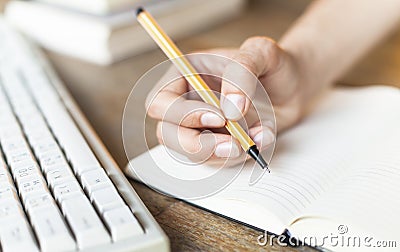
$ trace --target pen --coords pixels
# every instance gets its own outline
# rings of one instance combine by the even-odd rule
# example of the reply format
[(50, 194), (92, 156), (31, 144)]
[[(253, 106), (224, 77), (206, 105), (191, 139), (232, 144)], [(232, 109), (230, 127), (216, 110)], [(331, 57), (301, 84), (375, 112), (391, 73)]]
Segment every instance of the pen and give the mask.
[[(138, 21), (157, 44), (178, 69), (192, 87), (197, 91), (199, 95), (205, 102), (218, 108), (220, 108), (220, 103), (217, 97), (200, 76), (195, 69), (185, 57), (175, 44), (157, 23), (153, 17), (146, 11), (142, 8), (138, 8), (136, 13)], [(233, 137), (235, 137), (239, 142), (241, 146), (261, 167), (269, 172), (268, 164), (260, 154), (255, 143), (238, 123), (233, 121), (227, 120), (225, 127)]]

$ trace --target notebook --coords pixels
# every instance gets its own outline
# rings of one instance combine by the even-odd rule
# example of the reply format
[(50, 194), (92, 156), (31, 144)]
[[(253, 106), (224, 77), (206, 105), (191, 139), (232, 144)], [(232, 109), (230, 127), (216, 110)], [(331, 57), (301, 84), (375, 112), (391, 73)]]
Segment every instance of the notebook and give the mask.
[[(327, 91), (311, 104), (307, 115), (302, 122), (278, 136), (274, 153), (270, 164), (271, 174), (266, 173), (255, 185), (249, 185), (249, 178), (254, 162), (249, 160), (236, 178), (227, 186), (218, 192), (207, 197), (184, 200), (208, 210), (260, 229), (280, 234), (286, 230), (293, 237), (310, 245), (330, 248), (336, 251), (359, 248), (363, 250), (377, 246), (377, 241), (396, 241), (399, 247), (398, 230), (400, 223), (400, 92), (398, 88), (379, 86), (358, 88), (342, 87)], [(208, 176), (214, 172), (212, 167), (186, 165), (171, 158), (165, 147), (160, 145), (132, 160), (127, 168), (127, 174), (146, 183), (167, 194), (177, 188), (147, 176), (145, 171), (152, 171), (152, 166), (159, 165), (163, 171), (189, 180)], [(360, 241), (360, 246), (346, 246), (346, 238), (351, 243)], [(332, 236), (339, 240), (338, 244), (328, 241)], [(238, 172), (233, 169), (226, 168), (227, 171)]]

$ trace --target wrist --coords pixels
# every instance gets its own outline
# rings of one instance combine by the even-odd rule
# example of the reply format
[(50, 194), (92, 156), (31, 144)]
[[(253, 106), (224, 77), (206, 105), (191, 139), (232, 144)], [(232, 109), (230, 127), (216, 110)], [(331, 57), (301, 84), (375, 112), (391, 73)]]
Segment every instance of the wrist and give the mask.
[(282, 38), (279, 42), (280, 47), (291, 57), (294, 65), (297, 70), (298, 76), (299, 91), (303, 105), (309, 101), (326, 87), (330, 85), (332, 81), (329, 74), (324, 67), (323, 60), (315, 45), (318, 41), (312, 42), (307, 40), (312, 37), (309, 31), (301, 31), (301, 39), (297, 39), (296, 34), (291, 34)]

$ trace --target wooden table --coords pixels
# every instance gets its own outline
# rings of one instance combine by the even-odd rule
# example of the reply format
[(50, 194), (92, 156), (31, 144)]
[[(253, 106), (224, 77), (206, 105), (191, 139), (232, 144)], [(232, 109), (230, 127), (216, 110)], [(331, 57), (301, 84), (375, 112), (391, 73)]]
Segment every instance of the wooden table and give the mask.
[[(121, 122), (124, 105), (127, 97), (137, 79), (150, 68), (166, 58), (158, 49), (107, 67), (97, 66), (53, 53), (49, 53), (50, 58), (59, 74), (119, 165), (123, 167), (128, 163), (123, 148), (121, 134)], [(235, 251), (242, 250), (283, 250), (310, 251), (313, 249), (304, 247), (293, 249), (278, 247), (259, 247), (256, 239), (261, 233), (241, 225), (201, 210), (182, 202), (159, 194), (138, 183), (131, 182), (144, 202), (169, 237), (172, 249), (177, 251), (200, 250), (208, 251), (221, 250)], [(277, 40), (289, 26), (302, 12), (310, 1), (304, 0), (288, 1), (278, 0), (260, 1), (251, 1), (241, 16), (232, 21), (178, 42), (184, 52), (214, 47), (231, 46), (237, 46), (248, 37), (254, 35), (267, 35)], [(366, 57), (339, 82), (343, 83), (363, 84), (381, 83), (400, 84), (400, 31), (390, 37), (388, 41), (372, 52)]]

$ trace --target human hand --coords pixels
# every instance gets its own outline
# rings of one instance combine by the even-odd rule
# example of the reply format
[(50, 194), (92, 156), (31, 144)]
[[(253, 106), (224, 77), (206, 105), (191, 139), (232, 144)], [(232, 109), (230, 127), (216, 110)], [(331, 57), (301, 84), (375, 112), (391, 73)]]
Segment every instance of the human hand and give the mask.
[[(218, 49), (206, 51), (204, 53), (216, 54), (237, 61), (209, 61), (207, 57), (194, 57), (191, 62), (199, 73), (207, 73), (216, 76), (223, 76), (222, 80), (208, 75), (202, 76), (211, 89), (221, 93), (221, 110), (200, 100), (198, 96), (184, 78), (179, 79), (180, 75), (175, 68), (171, 68), (154, 88), (147, 98), (146, 105), (149, 116), (158, 120), (157, 135), (159, 142), (197, 161), (216, 161), (231, 158), (236, 161), (245, 155), (239, 143), (222, 129), (225, 124), (225, 119), (236, 121), (246, 116), (246, 120), (249, 126), (248, 133), (260, 149), (267, 148), (275, 141), (275, 132), (290, 127), (300, 119), (304, 101), (300, 86), (302, 75), (295, 58), (283, 50), (273, 41), (264, 37), (254, 37), (245, 41), (239, 49)], [(250, 111), (253, 107), (252, 100), (256, 96), (257, 78), (268, 94), (273, 105), (277, 123), (277, 129), (272, 121), (249, 120)], [(205, 129), (212, 129), (213, 134), (202, 134)], [(225, 80), (234, 80), (234, 84)]]

